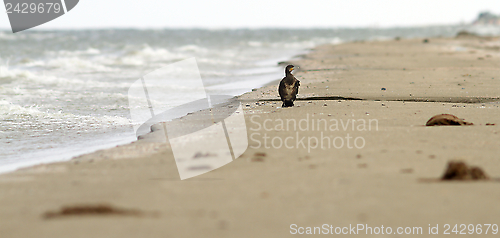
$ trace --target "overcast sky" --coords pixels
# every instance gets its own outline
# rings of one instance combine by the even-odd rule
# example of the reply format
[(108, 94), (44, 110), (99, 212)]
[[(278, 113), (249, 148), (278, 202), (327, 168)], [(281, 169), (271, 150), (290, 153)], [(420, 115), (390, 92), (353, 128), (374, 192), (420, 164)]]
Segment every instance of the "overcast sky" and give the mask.
[[(496, 14), (500, 14), (500, 0), (328, 0), (311, 0), (307, 1), (281, 0), (274, 1), (270, 0), (170, 0), (80, 0), (79, 4), (72, 10), (63, 16), (39, 27), (44, 29), (57, 28), (104, 28), (113, 27), (150, 28), (173, 27), (178, 28), (191, 27), (214, 28), (228, 28), (249, 27), (253, 28), (268, 27), (286, 27), (293, 28), (316, 27), (380, 27), (403, 26), (419, 26), (426, 25), (468, 23), (476, 18), (479, 12), (488, 10)], [(5, 14), (0, 14), (0, 28), (11, 28), (3, 5), (2, 10)]]

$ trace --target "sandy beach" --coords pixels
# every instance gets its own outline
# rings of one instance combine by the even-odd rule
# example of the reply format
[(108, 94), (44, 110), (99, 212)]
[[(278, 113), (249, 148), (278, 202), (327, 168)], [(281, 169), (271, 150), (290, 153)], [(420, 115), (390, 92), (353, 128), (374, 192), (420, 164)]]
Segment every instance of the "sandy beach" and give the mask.
[[(0, 175), (0, 237), (291, 237), (298, 228), (330, 226), (344, 228), (360, 224), (371, 227), (390, 227), (394, 235), (398, 228), (422, 227), (420, 235), (429, 235), (429, 227), (438, 227), (438, 235), (445, 236), (446, 225), (500, 224), (499, 190), (500, 166), (500, 94), (500, 44), (497, 38), (464, 37), (460, 38), (430, 38), (426, 44), (422, 39), (408, 39), (324, 45), (314, 49), (308, 54), (288, 62), (299, 67), (294, 73), (301, 82), (299, 97), (292, 108), (281, 108), (275, 84), (260, 88), (240, 96), (244, 106), (249, 146), (240, 158), (220, 168), (200, 176), (180, 181), (169, 143), (154, 142), (154, 133), (134, 143), (81, 156), (66, 162), (35, 166)], [(439, 181), (450, 160), (461, 160), (470, 165), (481, 167), (491, 179), (486, 181)], [(474, 124), (473, 126), (425, 127), (427, 120), (436, 114), (452, 114)], [(108, 213), (57, 215), (61, 208), (69, 206), (91, 207), (101, 205), (113, 210)], [(295, 126), (281, 123), (287, 119), (305, 123)], [(366, 236), (366, 229), (355, 234)]]

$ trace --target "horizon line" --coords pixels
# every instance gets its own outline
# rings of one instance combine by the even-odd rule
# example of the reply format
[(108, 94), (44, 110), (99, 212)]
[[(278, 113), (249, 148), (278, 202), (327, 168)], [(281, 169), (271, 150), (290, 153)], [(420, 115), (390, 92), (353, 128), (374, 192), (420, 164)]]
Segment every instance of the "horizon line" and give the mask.
[[(454, 23), (452, 24), (433, 24), (411, 25), (401, 26), (403, 25), (385, 26), (370, 25), (366, 26), (320, 26), (298, 27), (274, 26), (269, 26), (251, 27), (247, 26), (235, 27), (199, 27), (195, 26), (185, 27), (173, 27), (169, 26), (161, 27), (148, 27), (126, 26), (114, 26), (92, 27), (79, 27), (75, 28), (65, 27), (53, 27), (51, 28), (43, 27), (32, 29), (27, 30), (30, 31), (68, 31), (91, 30), (274, 30), (312, 30), (316, 29), (320, 30), (337, 29), (383, 29), (406, 28), (419, 28), (432, 27), (467, 26), (475, 26), (470, 23)], [(0, 27), (0, 31), (11, 31), (11, 29), (7, 27), (6, 28)]]

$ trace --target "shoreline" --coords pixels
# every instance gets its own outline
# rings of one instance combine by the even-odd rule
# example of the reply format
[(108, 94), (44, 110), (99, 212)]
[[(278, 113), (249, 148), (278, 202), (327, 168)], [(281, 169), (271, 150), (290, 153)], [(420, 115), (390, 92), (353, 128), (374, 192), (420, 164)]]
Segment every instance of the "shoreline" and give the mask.
[[(109, 146), (104, 146), (100, 144), (93, 145), (89, 147), (96, 149), (80, 148), (76, 151), (80, 151), (75, 153), (70, 152), (64, 153), (67, 155), (58, 155), (56, 159), (50, 159), (43, 161), (35, 161), (27, 160), (20, 163), (6, 164), (4, 169), (0, 168), (0, 174), (10, 173), (35, 166), (44, 165), (61, 162), (66, 162), (86, 155), (100, 152), (104, 150), (110, 150), (116, 147), (126, 146), (138, 141), (140, 140), (139, 139), (134, 132), (129, 133), (136, 139), (132, 140), (130, 138), (123, 137), (119, 137), (113, 138), (112, 136), (113, 141), (127, 141), (125, 142), (114, 142), (109, 144)], [(23, 158), (33, 156), (45, 155), (49, 154), (54, 153), (54, 150), (58, 152), (67, 150), (59, 148), (60, 149), (53, 149), (48, 151), (44, 151), (32, 152), (18, 157)], [(276, 79), (264, 84), (263, 86), (271, 85), (276, 82), (280, 83), (279, 82), (280, 79)], [(254, 89), (250, 88), (248, 91), (234, 97), (238, 97)], [(297, 54), (293, 54), (290, 58), (292, 59), (298, 56)], [(116, 134), (129, 134), (121, 130), (121, 132)], [(302, 53), (307, 50), (301, 50), (296, 53)], [(279, 61), (278, 64), (272, 67), (279, 67)], [(186, 115), (176, 118), (179, 119), (186, 116)], [(196, 111), (188, 113), (196, 113)], [(48, 155), (43, 157), (49, 157)]]
[[(428, 44), (419, 39), (395, 41), (356, 42), (319, 46), (303, 58), (290, 61), (302, 69), (294, 74), (301, 82), (300, 94), (295, 107), (282, 109), (275, 85), (268, 85), (238, 96), (244, 105), (249, 147), (240, 158), (220, 168), (181, 182), (169, 143), (152, 142), (155, 132), (133, 143), (77, 157), (65, 162), (39, 165), (0, 175), (0, 203), (5, 204), (0, 215), (0, 232), (14, 237), (60, 237), (75, 234), (83, 237), (112, 231), (124, 238), (141, 234), (149, 236), (262, 237), (289, 237), (291, 223), (306, 228), (328, 223), (343, 226), (361, 223), (373, 226), (422, 226), (426, 230), (429, 224), (495, 224), (498, 211), (496, 197), (500, 196), (494, 182), (437, 182), (449, 160), (461, 159), (472, 165), (482, 167), (491, 178), (500, 177), (500, 164), (498, 159), (500, 114), (498, 92), (500, 85), (500, 52), (488, 48), (492, 41), (482, 39), (430, 38)], [(85, 215), (44, 220), (43, 214), (77, 204), (108, 204), (113, 207), (149, 213), (155, 212), (158, 216)], [(431, 116), (448, 112), (475, 124), (467, 127), (424, 127), (425, 123)], [(280, 120), (295, 120), (298, 125), (302, 119), (312, 118), (328, 121), (328, 128), (319, 130), (280, 130)], [(377, 129), (364, 130), (353, 126), (330, 130), (335, 121), (364, 120), (377, 119)], [(363, 138), (363, 148), (349, 148), (345, 139), (342, 147), (336, 148), (335, 137)], [(298, 142), (302, 137), (309, 150)], [(329, 148), (323, 148), (322, 141), (328, 142)], [(33, 229), (19, 229), (28, 225)]]

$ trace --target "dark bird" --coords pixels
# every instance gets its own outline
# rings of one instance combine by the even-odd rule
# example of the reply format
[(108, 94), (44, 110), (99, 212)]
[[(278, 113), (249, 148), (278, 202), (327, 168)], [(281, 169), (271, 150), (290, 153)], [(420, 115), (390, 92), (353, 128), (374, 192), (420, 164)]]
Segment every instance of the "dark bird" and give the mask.
[(282, 107), (287, 107), (294, 106), (294, 102), (296, 99), (296, 95), (298, 94), (298, 90), (300, 85), (300, 81), (295, 78), (291, 73), (294, 69), (294, 65), (288, 65), (285, 69), (285, 76), (281, 81), (278, 88), (278, 91), (282, 101), (283, 101)]

